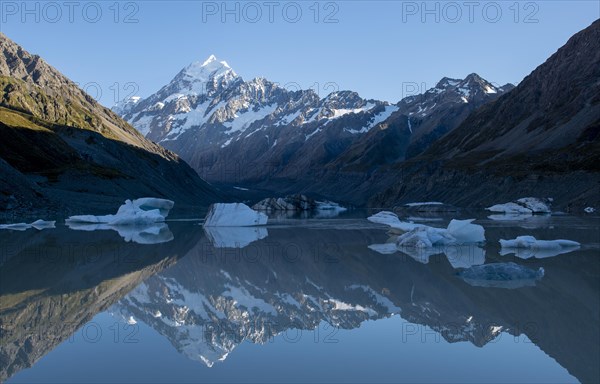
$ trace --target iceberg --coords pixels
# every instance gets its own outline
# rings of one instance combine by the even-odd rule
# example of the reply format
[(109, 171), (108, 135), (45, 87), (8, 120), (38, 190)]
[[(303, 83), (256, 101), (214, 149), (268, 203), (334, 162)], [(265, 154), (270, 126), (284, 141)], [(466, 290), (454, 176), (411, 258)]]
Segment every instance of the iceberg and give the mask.
[(399, 217), (395, 213), (388, 211), (382, 211), (366, 219), (374, 223), (386, 225), (394, 229), (397, 229), (406, 232), (410, 231), (416, 228), (423, 228), (428, 226), (421, 224), (416, 224), (412, 222), (404, 222), (400, 221)]
[(169, 200), (153, 198), (142, 198), (131, 201), (127, 199), (124, 204), (120, 206), (116, 214), (99, 216), (89, 215), (70, 216), (66, 221), (67, 225), (72, 224), (105, 224), (113, 226), (142, 225), (160, 222), (164, 222), (170, 211), (174, 206), (174, 202)]
[(55, 221), (37, 220), (29, 224), (25, 223), (1, 224), (0, 225), (0, 230), (4, 230), (23, 231), (33, 228), (38, 230), (49, 229), (55, 228)]
[(486, 209), (493, 212), (499, 212), (509, 214), (523, 214), (546, 213), (551, 213), (550, 205), (553, 200), (550, 198), (544, 199), (532, 197), (527, 197), (525, 198), (521, 198), (515, 201), (501, 204), (497, 204), (487, 208)]
[(418, 248), (429, 248), (434, 246), (453, 245), (478, 244), (485, 242), (485, 232), (483, 227), (472, 223), (475, 219), (461, 220), (452, 219), (446, 228), (438, 228), (422, 225), (415, 227), (397, 238), (397, 244), (399, 247)]
[(574, 241), (561, 239), (555, 240), (538, 240), (532, 236), (520, 236), (511, 240), (500, 239), (501, 250), (500, 254), (505, 255), (513, 253), (518, 257), (523, 259), (534, 258), (543, 258), (552, 257), (557, 255), (571, 252), (580, 248), (580, 243)]
[(138, 225), (127, 225), (95, 224), (76, 222), (68, 222), (67, 225), (71, 230), (87, 231), (108, 230), (114, 230), (127, 242), (133, 242), (139, 244), (147, 245), (165, 243), (173, 240), (174, 236), (166, 223), (153, 223)]
[(444, 212), (457, 212), (458, 208), (454, 206), (441, 202), (433, 201), (428, 202), (413, 202), (404, 204), (401, 209), (411, 212), (441, 213)]
[(212, 245), (216, 248), (243, 248), (247, 246), (251, 243), (266, 238), (268, 235), (268, 230), (264, 227), (217, 227), (205, 226), (204, 230)]
[(430, 248), (436, 246), (440, 246), (455, 243), (455, 239), (445, 229), (429, 227), (418, 227), (397, 237), (397, 247), (416, 248)]
[(409, 203), (405, 204), (405, 206), (412, 207), (422, 206), (435, 205), (442, 205), (445, 203), (439, 202), (412, 202), (414, 203)]
[[(461, 268), (485, 263), (485, 251), (478, 246), (485, 241), (484, 227), (472, 223), (473, 219), (466, 220), (451, 220), (447, 228), (438, 228), (422, 225), (417, 226), (397, 237), (395, 243), (373, 244), (368, 248), (383, 254), (389, 254), (399, 251), (408, 255), (418, 261), (425, 264), (429, 262), (429, 256), (444, 253), (454, 268)], [(389, 212), (374, 218), (380, 222), (390, 222), (396, 225), (400, 222), (396, 215), (390, 216)]]
[(347, 208), (346, 208), (335, 202), (334, 202), (326, 200), (324, 201), (316, 201), (316, 209), (319, 211), (327, 211), (342, 212), (347, 211)]
[(254, 210), (242, 203), (233, 203), (229, 204), (223, 203), (211, 204), (203, 226), (206, 227), (238, 227), (249, 226), (266, 225), (269, 218), (265, 214)]
[(550, 205), (553, 200), (552, 198), (544, 198), (546, 199), (531, 197), (527, 197), (525, 198), (521, 198), (517, 200), (517, 203), (524, 205), (525, 207), (529, 209), (534, 213), (551, 213)]
[(535, 286), (536, 282), (544, 276), (544, 269), (540, 267), (537, 271), (511, 262), (508, 263), (496, 263), (473, 266), (458, 272), (458, 276), (462, 278), (466, 283), (472, 286), (510, 289), (514, 289), (529, 286)]
[(484, 229), (481, 225), (473, 224), (472, 223), (475, 219), (460, 220), (452, 219), (447, 228), (447, 232), (455, 239), (455, 243), (459, 244), (480, 243), (485, 242), (485, 233)]
[(30, 224), (32, 228), (39, 230), (56, 228), (55, 225), (56, 221), (52, 221), (36, 220)]

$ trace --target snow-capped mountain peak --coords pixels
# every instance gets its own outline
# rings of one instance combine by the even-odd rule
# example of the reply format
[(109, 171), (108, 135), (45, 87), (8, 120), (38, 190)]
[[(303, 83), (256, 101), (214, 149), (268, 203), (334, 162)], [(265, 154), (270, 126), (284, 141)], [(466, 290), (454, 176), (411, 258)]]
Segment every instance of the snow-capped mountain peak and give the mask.
[(442, 90), (447, 88), (450, 87), (458, 85), (462, 80), (445, 77), (444, 76), (437, 84), (435, 88), (435, 89), (439, 89)]
[[(366, 135), (378, 126), (391, 127), (407, 143), (434, 132), (431, 137), (439, 137), (464, 119), (467, 113), (502, 92), (475, 74), (459, 79), (444, 78), (433, 88), (423, 94), (408, 97), (393, 105), (383, 101), (362, 98), (358, 93), (348, 90), (332, 92), (322, 98), (313, 90), (289, 90), (260, 76), (245, 82), (227, 63), (212, 55), (205, 60), (192, 63), (179, 72), (172, 81), (152, 96), (114, 109), (149, 139), (158, 142), (177, 153), (208, 179), (238, 177), (222, 171), (234, 160), (245, 167), (267, 158), (274, 164), (294, 164), (299, 169), (306, 168), (306, 161), (328, 161), (360, 141), (364, 135), (379, 140), (378, 134)], [(244, 177), (261, 179), (263, 170), (255, 167), (243, 171)], [(428, 139), (417, 149), (422, 150), (432, 142)], [(430, 123), (424, 121), (433, 116)], [(285, 165), (280, 172), (286, 172)]]
[(213, 54), (211, 54), (204, 62), (202, 65), (204, 66), (210, 64), (212, 62), (217, 61), (217, 59), (215, 55)]
[(219, 61), (214, 55), (210, 55), (205, 61), (195, 61), (182, 70), (181, 75), (188, 80), (196, 82), (207, 82), (216, 80), (221, 78), (225, 78), (229, 80), (238, 77), (234, 70), (230, 67), (226, 61)]

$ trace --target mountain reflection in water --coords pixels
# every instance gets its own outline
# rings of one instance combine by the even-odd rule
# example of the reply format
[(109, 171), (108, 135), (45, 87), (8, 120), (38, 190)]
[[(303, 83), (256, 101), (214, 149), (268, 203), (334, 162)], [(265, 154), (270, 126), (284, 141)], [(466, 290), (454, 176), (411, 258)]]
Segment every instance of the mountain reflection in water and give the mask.
[[(341, 230), (320, 223), (299, 227), (274, 227), (237, 233), (226, 229), (205, 233), (196, 223), (168, 223), (174, 238), (169, 242), (147, 245), (124, 241), (116, 231), (73, 231), (63, 227), (39, 232), (0, 233), (3, 249), (0, 267), (1, 381), (6, 380), (20, 371), (32, 366), (99, 313), (106, 311), (151, 326), (182, 354), (205, 365), (226, 364), (228, 355), (243, 342), (263, 343), (289, 329), (313, 330), (323, 323), (341, 329), (354, 330), (367, 320), (376, 320), (398, 315), (410, 323), (429, 326), (450, 343), (464, 341), (482, 347), (502, 334), (524, 335), (582, 382), (598, 382), (599, 340), (599, 266), (597, 244), (549, 259), (523, 259), (498, 255), (497, 239), (523, 234), (523, 228), (502, 225), (486, 227), (485, 263), (510, 261), (534, 269), (543, 267), (547, 274), (533, 286), (509, 290), (470, 286), (459, 277), (445, 254), (427, 255), (427, 265), (401, 252), (382, 254), (369, 249), (368, 245), (385, 243), (387, 236), (384, 230), (358, 220), (348, 220)], [(539, 238), (550, 238), (556, 234), (586, 243), (593, 243), (593, 231), (581, 236), (580, 226), (564, 226), (558, 231), (545, 225), (527, 232)]]

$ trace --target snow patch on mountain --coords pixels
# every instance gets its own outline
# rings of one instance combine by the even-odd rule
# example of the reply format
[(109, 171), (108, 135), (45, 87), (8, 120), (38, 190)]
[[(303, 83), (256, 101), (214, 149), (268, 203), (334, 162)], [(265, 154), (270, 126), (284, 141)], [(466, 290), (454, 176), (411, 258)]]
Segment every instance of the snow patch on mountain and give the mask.
[(239, 114), (235, 114), (233, 121), (222, 123), (225, 127), (230, 128), (225, 132), (228, 134), (245, 131), (250, 125), (265, 118), (274, 112), (277, 108), (277, 104), (272, 104), (265, 107), (257, 109), (256, 111), (252, 110), (247, 111)]
[(394, 112), (398, 111), (399, 107), (395, 105), (386, 105), (383, 111), (373, 116), (369, 124), (363, 127), (359, 130), (353, 129), (344, 129), (348, 132), (354, 134), (359, 134), (366, 133), (374, 127), (388, 119)]

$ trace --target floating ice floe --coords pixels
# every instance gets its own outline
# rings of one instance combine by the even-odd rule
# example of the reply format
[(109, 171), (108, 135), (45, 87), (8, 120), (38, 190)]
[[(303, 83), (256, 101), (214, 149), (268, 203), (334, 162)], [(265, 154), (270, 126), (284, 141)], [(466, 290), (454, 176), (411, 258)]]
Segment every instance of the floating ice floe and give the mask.
[(71, 230), (90, 231), (105, 230), (114, 230), (127, 242), (134, 242), (134, 243), (147, 245), (165, 243), (175, 239), (170, 229), (166, 223), (155, 223), (131, 225), (92, 224), (76, 222), (68, 222), (67, 225)]
[(170, 211), (174, 206), (174, 202), (169, 200), (153, 198), (142, 198), (131, 201), (127, 199), (124, 204), (120, 206), (116, 214), (112, 215), (104, 215), (100, 216), (90, 215), (81, 215), (69, 217), (66, 221), (67, 225), (72, 224), (107, 224), (113, 226), (142, 225), (160, 222), (164, 222)]
[(445, 203), (439, 202), (412, 202), (414, 203), (409, 203), (405, 204), (405, 206), (412, 207), (421, 206), (438, 205), (442, 205)]
[(397, 229), (406, 232), (410, 231), (416, 228), (422, 228), (427, 227), (426, 225), (413, 223), (414, 222), (402, 222), (396, 214), (392, 212), (388, 211), (382, 211), (378, 213), (367, 218), (370, 222), (387, 225), (393, 229)]
[(170, 211), (174, 207), (174, 202), (169, 200), (154, 198), (142, 198), (131, 201), (127, 199), (124, 204), (120, 206), (116, 214), (99, 216), (91, 215), (81, 215), (69, 217), (66, 221), (67, 226), (73, 230), (91, 231), (102, 230), (115, 230), (126, 242), (134, 242), (140, 244), (157, 244), (171, 241), (174, 237), (169, 228), (164, 222)]
[(381, 212), (368, 219), (374, 222), (386, 224), (396, 229), (406, 230), (406, 232), (396, 238), (395, 242), (382, 244), (374, 244), (369, 246), (370, 249), (383, 254), (390, 254), (400, 251), (422, 263), (428, 263), (431, 255), (444, 253), (454, 268), (461, 268), (485, 263), (485, 251), (478, 246), (485, 241), (484, 227), (471, 223), (475, 219), (463, 220), (451, 220), (447, 228), (437, 228), (419, 224), (401, 222), (396, 215), (390, 212)]
[(557, 255), (571, 252), (580, 248), (580, 243), (574, 241), (561, 239), (555, 240), (538, 240), (532, 236), (520, 236), (514, 239), (508, 240), (500, 239), (500, 244), (502, 248), (500, 254), (505, 255), (513, 253), (518, 257), (523, 259), (534, 258), (543, 258), (552, 257)]
[(536, 282), (544, 276), (544, 269), (540, 268), (536, 270), (521, 266), (510, 261), (509, 263), (496, 263), (473, 266), (467, 269), (458, 272), (458, 276), (471, 286), (513, 289), (529, 286), (535, 286)]
[(316, 209), (320, 211), (331, 211), (342, 212), (347, 211), (347, 208), (343, 207), (339, 204), (331, 201), (316, 201), (317, 206)]
[(4, 230), (23, 231), (33, 228), (38, 230), (49, 229), (55, 228), (55, 221), (37, 220), (29, 224), (25, 223), (4, 224), (0, 224), (0, 230)]
[(551, 198), (545, 198), (525, 197), (527, 198), (522, 198), (515, 201), (502, 204), (497, 204), (487, 208), (486, 209), (493, 212), (500, 212), (508, 214), (523, 214), (546, 213), (551, 213), (550, 207), (552, 200)]
[(247, 246), (251, 243), (267, 237), (268, 235), (268, 230), (264, 227), (229, 227), (205, 226), (204, 230), (208, 238), (215, 248), (243, 248)]
[(468, 244), (481, 243), (485, 242), (485, 232), (483, 226), (471, 223), (476, 219), (460, 220), (452, 219), (447, 228), (438, 228), (411, 222), (402, 222), (395, 213), (387, 211), (383, 211), (369, 217), (368, 220), (375, 223), (384, 224), (396, 229), (406, 232), (397, 238), (397, 245), (402, 246), (424, 248), (440, 245), (459, 244)]
[(206, 227), (238, 227), (264, 225), (267, 225), (268, 218), (265, 214), (254, 210), (242, 203), (232, 203), (230, 204), (222, 203), (211, 204), (203, 226)]

